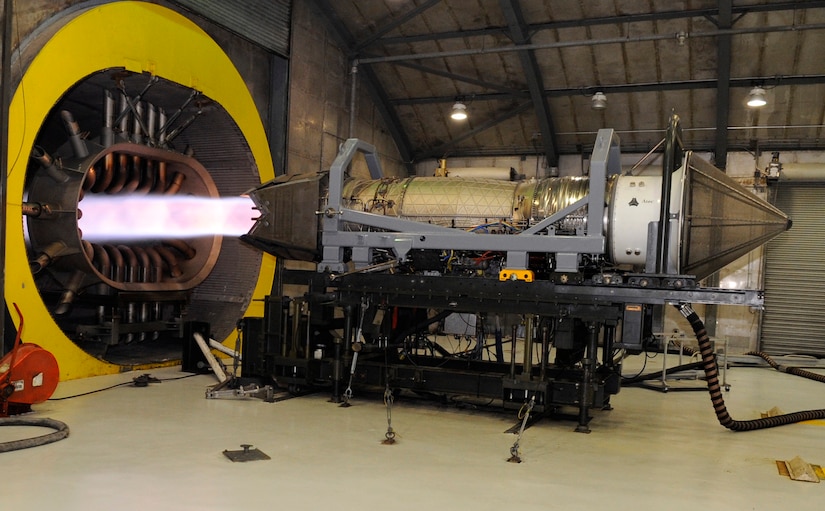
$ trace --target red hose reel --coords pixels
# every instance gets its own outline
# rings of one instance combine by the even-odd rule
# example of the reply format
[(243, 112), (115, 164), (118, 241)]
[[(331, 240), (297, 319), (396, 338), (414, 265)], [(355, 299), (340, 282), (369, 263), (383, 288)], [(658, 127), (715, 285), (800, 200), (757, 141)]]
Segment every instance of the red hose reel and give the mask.
[(17, 304), (13, 304), (20, 319), (20, 323), (14, 346), (0, 361), (0, 417), (25, 413), (31, 410), (31, 405), (41, 403), (49, 399), (55, 390), (59, 380), (59, 368), (55, 357), (49, 352), (34, 343), (21, 343), (21, 333), (23, 329), (23, 317)]

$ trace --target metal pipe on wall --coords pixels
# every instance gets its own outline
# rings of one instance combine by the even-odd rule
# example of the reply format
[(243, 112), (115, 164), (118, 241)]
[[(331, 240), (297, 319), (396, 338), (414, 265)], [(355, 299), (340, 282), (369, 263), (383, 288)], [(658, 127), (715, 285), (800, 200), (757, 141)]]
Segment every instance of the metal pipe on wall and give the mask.
[[(2, 68), (0, 72), (0, 264), (2, 268), (0, 272), (0, 303), (5, 304), (5, 272), (6, 250), (6, 219), (7, 197), (7, 177), (9, 165), (8, 155), (9, 131), (9, 108), (11, 101), (11, 65), (13, 17), (13, 0), (4, 0), (3, 21)], [(5, 354), (5, 311), (4, 318), (0, 323), (0, 355)]]
[(353, 64), (351, 70), (351, 85), (350, 108), (349, 131), (348, 138), (355, 138), (355, 133), (357, 94), (357, 78), (358, 68), (357, 64)]

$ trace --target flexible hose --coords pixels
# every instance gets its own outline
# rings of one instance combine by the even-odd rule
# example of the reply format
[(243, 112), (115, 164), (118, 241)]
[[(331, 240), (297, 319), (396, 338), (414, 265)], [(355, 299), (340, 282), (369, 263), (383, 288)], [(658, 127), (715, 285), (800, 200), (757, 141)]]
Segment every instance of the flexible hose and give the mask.
[(8, 417), (6, 418), (0, 418), (0, 426), (32, 426), (52, 428), (57, 431), (52, 433), (32, 438), (0, 443), (0, 452), (6, 452), (39, 446), (58, 441), (63, 439), (69, 436), (69, 427), (63, 422), (48, 418), (32, 418)]
[(691, 325), (698, 341), (709, 392), (716, 415), (721, 425), (733, 431), (746, 431), (776, 427), (808, 420), (825, 419), (825, 409), (802, 411), (775, 416), (743, 421), (734, 420), (729, 414), (725, 405), (718, 377), (718, 368), (712, 346), (704, 325), (696, 312), (687, 304), (674, 305)]
[(770, 366), (779, 371), (795, 375), (820, 382), (825, 383), (825, 375), (816, 373), (798, 368), (799, 367), (790, 367), (782, 366), (765, 353), (761, 352), (754, 352), (753, 351), (745, 354), (759, 357), (766, 361)]

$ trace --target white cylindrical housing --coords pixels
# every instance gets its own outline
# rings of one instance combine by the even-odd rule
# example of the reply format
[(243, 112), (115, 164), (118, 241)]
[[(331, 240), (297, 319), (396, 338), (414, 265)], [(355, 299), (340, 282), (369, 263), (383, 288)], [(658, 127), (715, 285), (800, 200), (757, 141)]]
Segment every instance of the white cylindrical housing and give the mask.
[[(622, 175), (615, 177), (612, 186), (612, 193), (609, 202), (607, 229), (610, 260), (616, 264), (626, 264), (637, 266), (645, 266), (648, 249), (648, 227), (651, 222), (658, 222), (660, 213), (662, 188), (662, 177), (658, 175), (636, 176)], [(669, 258), (671, 265), (675, 267), (679, 252), (680, 235), (677, 221), (681, 210), (684, 169), (679, 169), (673, 175), (671, 192), (670, 211), (673, 219), (670, 234)]]

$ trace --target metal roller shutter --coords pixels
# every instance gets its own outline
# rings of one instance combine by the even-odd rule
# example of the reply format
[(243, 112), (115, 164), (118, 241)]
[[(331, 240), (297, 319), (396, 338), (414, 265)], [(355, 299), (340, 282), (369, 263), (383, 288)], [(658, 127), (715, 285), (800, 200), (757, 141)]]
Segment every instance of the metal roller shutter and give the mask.
[(793, 227), (769, 243), (766, 252), (765, 281), (765, 309), (762, 322), (760, 347), (762, 351), (775, 355), (798, 354), (825, 356), (825, 260), (825, 183), (795, 183), (780, 183), (775, 204), (793, 219)]
[(178, 4), (187, 8), (266, 49), (284, 57), (289, 57), (292, 0), (246, 0), (242, 2), (221, 0), (175, 0)]

